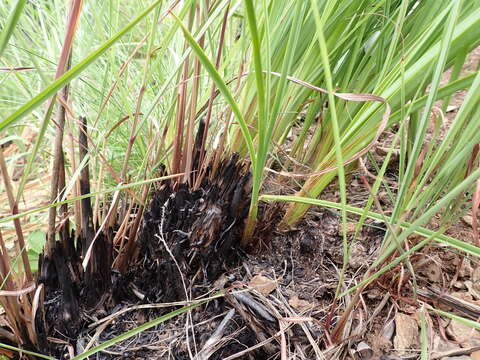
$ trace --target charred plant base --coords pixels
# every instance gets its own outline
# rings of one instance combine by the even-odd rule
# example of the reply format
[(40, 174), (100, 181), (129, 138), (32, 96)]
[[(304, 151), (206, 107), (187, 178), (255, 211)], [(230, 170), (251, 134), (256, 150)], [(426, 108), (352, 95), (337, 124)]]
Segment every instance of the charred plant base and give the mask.
[(239, 253), (239, 244), (249, 203), (249, 175), (245, 167), (239, 164), (235, 155), (231, 160), (223, 165), (212, 179), (206, 176), (199, 189), (193, 191), (186, 185), (182, 185), (175, 192), (168, 183), (163, 185), (155, 195), (148, 210), (145, 214), (143, 226), (140, 237), (139, 262), (128, 275), (136, 287), (150, 302), (178, 301), (204, 294), (214, 280), (234, 264), (238, 263)]
[[(100, 268), (110, 261), (109, 253), (120, 252), (110, 245), (116, 233), (114, 229), (105, 231), (99, 239), (92, 267), (85, 273), (77, 270), (80, 256), (58, 245), (54, 260), (45, 259), (43, 265), (51, 276), (44, 279), (45, 301), (37, 313), (37, 330), (43, 346), (41, 350), (60, 359), (67, 359), (178, 308), (178, 301), (209, 297), (221, 289), (225, 294), (157, 326), (113, 345), (95, 355), (97, 359), (131, 359), (222, 360), (245, 359), (254, 360), (279, 359), (282, 351), (302, 359), (334, 359), (357, 358), (356, 351), (367, 330), (377, 326), (375, 314), (387, 317), (389, 312), (376, 286), (368, 290), (362, 304), (366, 314), (355, 316), (344, 332), (345, 340), (333, 347), (329, 338), (338, 318), (350, 301), (347, 296), (339, 302), (334, 301), (338, 280), (338, 270), (342, 265), (341, 221), (338, 212), (325, 209), (312, 209), (296, 229), (281, 233), (274, 231), (283, 212), (281, 208), (270, 206), (262, 209), (257, 234), (261, 244), (256, 255), (244, 254), (238, 246), (248, 205), (249, 177), (246, 167), (233, 158), (223, 163), (215, 177), (208, 175), (198, 189), (164, 183), (158, 187), (144, 216), (137, 243), (126, 271), (107, 270), (108, 277), (101, 277)], [(380, 224), (368, 222), (355, 242), (345, 279), (348, 284), (354, 284), (375, 259), (375, 253), (381, 244), (385, 230)], [(332, 186), (327, 199), (338, 201), (336, 189)], [(368, 198), (358, 193), (359, 187), (352, 187), (351, 197)], [(373, 343), (373, 351), (380, 356), (385, 351)]]
[[(50, 258), (46, 256), (41, 258), (39, 283), (43, 285), (43, 294), (36, 316), (36, 325), (41, 351), (57, 358), (66, 358), (83, 352), (92, 336), (92, 324), (105, 317), (132, 306), (187, 300), (209, 292), (212, 284), (223, 273), (240, 264), (241, 255), (240, 244), (245, 218), (248, 212), (250, 188), (248, 165), (241, 162), (236, 155), (222, 162), (214, 174), (211, 168), (207, 168), (201, 183), (197, 188), (187, 184), (161, 183), (145, 213), (140, 232), (132, 254), (128, 254), (126, 271), (115, 270), (116, 262), (112, 254), (119, 253), (124, 256), (126, 249), (117, 249), (113, 246), (116, 229), (106, 228), (94, 241), (92, 254), (85, 272), (81, 264), (92, 239), (78, 241), (78, 245), (73, 248), (74, 236), (70, 231), (60, 231), (60, 239)], [(98, 340), (120, 334), (162, 314), (175, 309), (171, 307), (160, 309), (146, 310), (130, 312), (103, 328)], [(103, 353), (104, 358), (144, 358), (141, 354), (145, 349), (141, 348), (127, 356)], [(207, 313), (216, 313), (224, 307), (224, 301), (219, 299)], [(149, 336), (147, 331), (142, 336)]]

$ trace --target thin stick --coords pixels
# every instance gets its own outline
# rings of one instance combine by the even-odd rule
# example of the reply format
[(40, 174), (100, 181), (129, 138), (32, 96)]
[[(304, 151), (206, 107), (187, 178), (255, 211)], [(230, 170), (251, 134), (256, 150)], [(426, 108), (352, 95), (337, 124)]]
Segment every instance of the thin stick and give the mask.
[(480, 350), (480, 346), (472, 346), (474, 347), (462, 348), (455, 348), (455, 349), (442, 352), (435, 352), (431, 355), (430, 359), (434, 360), (438, 359), (449, 358), (455, 356), (468, 355), (474, 352), (476, 352)]
[[(199, 156), (199, 169), (204, 169), (204, 155), (207, 137), (208, 132), (210, 124), (213, 106), (213, 102), (216, 96), (215, 84), (212, 88), (210, 97), (208, 101), (207, 115), (206, 116), (200, 149)], [(222, 23), (222, 28), (221, 28), (219, 45), (216, 59), (215, 68), (218, 70), (220, 66), (224, 44), (225, 35), (229, 11), (230, 7), (230, 3), (227, 5)], [(204, 172), (203, 170), (201, 174), (200, 174), (198, 183), (200, 183)], [(227, 121), (231, 118), (228, 116)], [(225, 127), (228, 128), (228, 125)], [(223, 142), (221, 145), (223, 146)]]
[[(58, 196), (60, 173), (62, 166), (61, 162), (64, 160), (63, 155), (63, 145), (62, 147), (65, 122), (65, 117), (66, 111), (63, 105), (59, 104), (59, 107), (56, 120), (57, 127), (54, 146), (54, 156), (52, 168), (52, 178), (50, 192), (50, 203), (55, 203)], [(49, 209), (49, 211), (47, 241), (45, 245), (45, 249), (46, 255), (50, 257), (55, 246), (55, 227), (56, 221), (57, 209), (55, 206)], [(68, 93), (68, 85), (62, 89), (62, 97), (66, 100)]]
[[(93, 239), (94, 235), (92, 220), (93, 216), (92, 208), (90, 198), (85, 198), (81, 200), (81, 223), (82, 245), (82, 249), (85, 254)], [(79, 139), (79, 145), (80, 161), (81, 163), (88, 154), (87, 124), (87, 119), (83, 117), (80, 119), (78, 141)], [(81, 171), (79, 182), (80, 182), (80, 195), (85, 195), (90, 193), (89, 163), (87, 162)]]
[(14, 284), (11, 277), (10, 278), (11, 270), (10, 257), (9, 257), (5, 244), (2, 234), (1, 229), (0, 230), (0, 249), (1, 251), (0, 262), (2, 274), (2, 285), (6, 284), (5, 285), (6, 290), (13, 290), (14, 288)]
[[(18, 206), (13, 194), (13, 188), (8, 172), (2, 148), (0, 148), (0, 169), (2, 174), (9, 203), (10, 208), (13, 216), (14, 215), (18, 214)], [(33, 279), (26, 249), (25, 242), (21, 225), (20, 220), (17, 218), (13, 220), (17, 237), (17, 242), (22, 259), (25, 271), (26, 278), (28, 282), (31, 282)], [(4, 256), (8, 256), (7, 254), (3, 254)]]
[[(83, 0), (73, 0), (70, 9), (66, 26), (66, 31), (62, 49), (55, 75), (56, 80), (69, 69), (71, 61), (71, 52), (73, 41), (83, 4)], [(58, 195), (60, 163), (63, 159), (63, 146), (62, 148), (66, 111), (65, 106), (60, 102), (56, 120), (57, 126), (54, 149), (54, 158), (52, 168), (52, 177), (50, 198), (50, 202), (54, 203)], [(45, 252), (46, 256), (51, 257), (55, 243), (55, 235), (56, 207), (50, 207), (49, 212), (47, 239), (45, 246)], [(67, 84), (62, 90), (60, 96), (66, 105), (67, 101), (69, 87)], [(50, 100), (49, 107), (56, 101), (56, 95)]]
[[(191, 87), (190, 96), (189, 113), (187, 125), (187, 131), (186, 135), (187, 137), (184, 150), (185, 158), (184, 170), (186, 174), (183, 182), (195, 183), (194, 179), (195, 175), (190, 173), (194, 164), (193, 165), (194, 153), (194, 123), (196, 116), (196, 110), (198, 98), (200, 83), (201, 62), (197, 57), (194, 62), (194, 72), (192, 88)], [(200, 26), (202, 15), (200, 7), (197, 7), (198, 16), (197, 17), (197, 26)], [(203, 49), (205, 36), (203, 35), (199, 40), (199, 44)]]
[(195, 360), (207, 360), (214, 354), (217, 349), (218, 351), (218, 346), (222, 339), (227, 325), (233, 317), (235, 313), (235, 309), (231, 309), (224, 318), (218, 326), (215, 331), (212, 335), (205, 343), (203, 347), (200, 351), (195, 358)]

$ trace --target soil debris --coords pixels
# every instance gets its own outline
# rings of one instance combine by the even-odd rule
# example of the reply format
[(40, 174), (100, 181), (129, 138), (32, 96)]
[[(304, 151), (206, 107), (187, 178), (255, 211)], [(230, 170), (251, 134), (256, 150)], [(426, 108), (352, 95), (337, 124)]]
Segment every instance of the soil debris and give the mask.
[(408, 354), (412, 350), (419, 349), (419, 334), (417, 320), (407, 314), (397, 313), (395, 319), (396, 334), (394, 338), (394, 346), (399, 354)]
[(269, 294), (274, 291), (277, 287), (277, 285), (276, 281), (272, 280), (265, 276), (258, 274), (253, 277), (249, 283), (249, 286), (255, 289), (265, 296)]

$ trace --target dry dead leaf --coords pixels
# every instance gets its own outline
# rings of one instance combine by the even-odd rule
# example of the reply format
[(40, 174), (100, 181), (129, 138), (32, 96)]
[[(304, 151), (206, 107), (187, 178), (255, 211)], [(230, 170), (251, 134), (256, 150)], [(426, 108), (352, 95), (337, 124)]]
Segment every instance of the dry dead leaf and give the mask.
[(435, 333), (433, 340), (433, 352), (436, 353), (443, 353), (447, 351), (460, 349), (461, 348), (457, 345), (451, 342), (446, 341), (440, 336), (436, 334)]
[(355, 352), (354, 350), (353, 354), (354, 352), (354, 358), (357, 360), (369, 360), (373, 358), (374, 353), (372, 349), (366, 342), (362, 341), (357, 345)]
[(349, 261), (349, 265), (354, 269), (359, 269), (362, 265), (366, 265), (367, 254), (367, 250), (366, 250), (364, 245), (359, 242), (355, 242), (352, 246), (351, 253)]
[(470, 260), (466, 258), (465, 257), (461, 263), (458, 273), (460, 278), (467, 278), (471, 277), (473, 270)]
[(467, 225), (472, 226), (473, 221), (473, 217), (470, 215), (466, 215), (462, 217), (462, 219)]
[[(346, 225), (346, 230), (347, 234), (353, 234), (355, 232), (356, 224), (355, 222), (347, 222)], [(341, 233), (343, 228), (342, 223), (340, 223), (339, 226), (339, 232)]]
[(459, 107), (455, 105), (450, 105), (448, 106), (447, 107), (446, 113), (447, 111), (447, 113), (450, 112), (456, 111)]
[(456, 320), (452, 320), (447, 328), (447, 334), (451, 336), (455, 341), (459, 343), (460, 346), (465, 347), (469, 347), (476, 346), (480, 345), (480, 333), (476, 330)]
[[(470, 288), (467, 284), (467, 287), (470, 293), (473, 297), (474, 298), (478, 301), (480, 301), (480, 284), (478, 283), (474, 283), (476, 284), (472, 284)], [(479, 305), (478, 302), (477, 305)]]
[(373, 289), (368, 290), (365, 292), (368, 299), (375, 300), (381, 299), (383, 296), (383, 292), (376, 288), (371, 288)]
[(475, 283), (480, 283), (480, 267), (476, 267), (472, 272), (472, 281)]
[(469, 289), (472, 294), (477, 300), (480, 299), (480, 267), (477, 267), (473, 270), (471, 279), (472, 281), (472, 288), (471, 290)]
[(466, 289), (466, 287), (463, 281), (457, 281), (453, 283), (453, 287), (458, 290), (462, 290)]
[[(460, 299), (478, 306), (480, 306), (480, 301), (476, 300), (474, 300), (474, 298), (471, 293), (467, 292), (452, 292), (451, 295)], [(464, 283), (470, 283), (470, 284), (472, 283), (467, 281)]]
[(395, 324), (394, 319), (392, 319), (386, 323), (383, 327), (380, 334), (382, 335), (380, 336), (386, 340), (391, 341), (392, 338), (395, 331)]
[(4, 356), (9, 359), (13, 359), (15, 355), (15, 353), (13, 353), (13, 352), (6, 349), (0, 349), (0, 355)]
[(426, 269), (426, 274), (427, 276), (430, 281), (436, 283), (440, 283), (442, 279), (442, 268), (440, 264), (436, 261), (432, 262), (430, 262)]
[(258, 274), (259, 275), (255, 275), (249, 283), (249, 286), (254, 288), (258, 291), (263, 295), (265, 296), (269, 294), (275, 290), (277, 286), (277, 285), (276, 281), (272, 280), (265, 276)]
[(293, 295), (288, 301), (289, 305), (298, 310), (304, 311), (309, 309), (312, 308), (313, 305), (307, 301), (299, 298), (297, 295)]
[(368, 335), (367, 336), (367, 340), (368, 339), (374, 353), (374, 359), (379, 359), (381, 354), (382, 355), (387, 354), (391, 352), (392, 348), (392, 343), (388, 340), (381, 336), (378, 336), (378, 333), (372, 333)]
[(214, 281), (214, 287), (217, 289), (223, 289), (228, 281), (228, 279), (223, 273), (218, 279)]
[(394, 348), (401, 354), (407, 353), (409, 349), (419, 349), (419, 334), (417, 322), (414, 318), (408, 315), (400, 313), (397, 313), (395, 317), (396, 333), (394, 340)]
[(473, 360), (480, 360), (480, 351), (476, 351), (470, 354), (470, 355)]

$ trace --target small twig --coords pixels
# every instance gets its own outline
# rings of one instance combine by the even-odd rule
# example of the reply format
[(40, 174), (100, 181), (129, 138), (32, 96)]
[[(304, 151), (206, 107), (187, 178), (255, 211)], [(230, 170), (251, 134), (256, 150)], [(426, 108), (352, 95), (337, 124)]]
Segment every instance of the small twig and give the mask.
[(166, 250), (172, 259), (179, 273), (185, 293), (186, 298), (187, 300), (189, 299), (188, 292), (185, 280), (183, 274), (179, 265), (176, 259), (165, 240), (164, 236), (163, 235), (163, 227), (165, 218), (165, 214), (166, 208), (168, 205), (169, 200), (167, 200), (163, 206), (162, 209), (162, 214), (161, 221), (159, 227), (159, 234), (156, 235), (160, 240), (164, 246)]
[(38, 340), (38, 337), (35, 324), (36, 314), (39, 306), (43, 306), (43, 295), (42, 293), (44, 285), (43, 283), (40, 283), (36, 289), (33, 299), (32, 303), (31, 320), (32, 318), (31, 328), (33, 337), (35, 344)]
[[(14, 197), (13, 188), (7, 168), (2, 148), (0, 148), (0, 171), (2, 174), (9, 203), (10, 208), (12, 215), (16, 215), (18, 212), (18, 205)], [(27, 281), (30, 282), (34, 279), (33, 278), (27, 253), (22, 228), (20, 222), (18, 218), (13, 220), (14, 224), (18, 242), (19, 252), (21, 255)], [(9, 256), (5, 252), (4, 256)]]
[(162, 308), (178, 306), (186, 306), (191, 305), (196, 303), (200, 303), (222, 297), (225, 295), (222, 292), (207, 298), (198, 299), (189, 301), (182, 301), (166, 303), (146, 304), (132, 306), (121, 310), (113, 314), (107, 316), (88, 325), (88, 328), (92, 328), (112, 319), (116, 318), (128, 312), (136, 310), (145, 309)]
[(472, 353), (480, 350), (480, 345), (476, 346), (475, 346), (467, 348), (457, 348), (455, 349), (442, 352), (434, 352), (430, 357), (431, 360), (446, 358), (452, 357), (453, 356), (468, 355)]
[(92, 254), (94, 244), (96, 240), (109, 220), (112, 215), (113, 211), (116, 207), (115, 205), (117, 202), (120, 192), (118, 189), (114, 194), (113, 198), (112, 203), (106, 216), (100, 227), (96, 233), (87, 250), (82, 265), (85, 272), (90, 259), (90, 258)]
[(0, 229), (0, 272), (2, 279), (2, 286), (8, 290), (13, 290), (15, 286), (11, 276), (10, 277), (11, 271), (11, 267), (10, 258), (8, 254), (8, 251), (5, 244), (2, 233), (1, 228)]
[[(135, 219), (132, 226), (130, 227), (126, 244), (124, 248), (120, 247), (123, 251), (115, 260), (116, 263), (118, 260), (118, 265), (114, 264), (119, 271), (124, 271), (129, 263), (131, 262), (134, 253), (136, 242), (136, 238), (138, 234), (138, 229), (143, 218), (143, 213), (145, 208), (143, 204), (142, 204), (135, 215)], [(145, 202), (148, 192), (149, 187), (146, 186), (143, 194), (142, 199)]]
[(369, 317), (365, 324), (365, 331), (369, 325), (375, 320), (377, 316), (387, 303), (390, 298), (391, 297), (389, 293), (387, 292), (384, 296), (381, 301), (377, 306), (373, 312)]
[[(281, 336), (282, 331), (279, 331), (272, 336), (258, 343), (253, 346), (239, 352), (228, 357), (223, 359), (224, 360), (232, 360), (241, 357), (247, 353), (264, 346), (265, 345), (271, 342), (280, 336)], [(289, 329), (289, 328), (293, 326), (293, 323), (292, 323), (288, 325), (282, 330), (285, 331)]]
[(231, 293), (231, 295), (237, 299), (240, 303), (242, 303), (247, 306), (251, 309), (253, 310), (260, 316), (264, 319), (272, 323), (275, 323), (276, 321), (270, 313), (260, 304), (254, 300), (252, 298), (249, 294), (245, 293)]
[[(354, 308), (359, 301), (362, 293), (368, 284), (364, 284), (364, 285), (357, 289), (352, 299), (345, 309), (339, 320), (338, 320), (329, 340), (330, 344), (336, 343), (341, 341), (340, 337), (343, 333), (344, 327)], [(373, 273), (372, 269), (368, 269), (364, 277), (367, 278)], [(328, 339), (328, 332), (325, 333)]]
[[(92, 224), (93, 215), (91, 203), (91, 199), (88, 197), (80, 200), (81, 218), (81, 225), (80, 229), (82, 236), (82, 248), (85, 254), (92, 241), (94, 236), (93, 223)], [(84, 161), (88, 154), (87, 122), (86, 117), (81, 117), (79, 123), (79, 132), (78, 136), (79, 148), (79, 155), (80, 162)], [(80, 195), (85, 195), (90, 193), (90, 185), (89, 162), (87, 162), (81, 170), (79, 182), (80, 191)]]
[[(168, 198), (162, 207), (162, 214), (161, 221), (159, 227), (159, 232), (156, 236), (160, 239), (169, 255), (172, 259), (179, 273), (185, 293), (185, 298), (189, 301), (189, 296), (185, 280), (183, 274), (179, 265), (175, 257), (168, 246), (163, 235), (163, 228), (165, 219), (165, 215), (166, 209), (168, 205), (169, 200)], [(188, 327), (188, 320), (191, 316), (191, 312), (189, 310), (188, 313), (186, 327), (186, 340), (187, 346), (189, 353), (191, 359), (193, 359), (193, 355), (191, 351), (190, 346)], [(192, 326), (192, 333), (193, 331), (193, 324)], [(195, 342), (195, 336), (193, 336), (194, 340)]]
[(279, 303), (283, 302), (285, 308), (285, 312), (290, 316), (286, 318), (280, 318), (279, 321), (286, 321), (294, 323), (298, 323), (304, 332), (314, 351), (317, 359), (326, 360), (322, 353), (317, 343), (313, 337), (310, 329), (306, 322), (315, 322), (320, 323), (320, 321), (312, 317), (300, 316), (295, 313), (294, 308), (293, 310), (281, 292), (278, 292), (279, 296)]
[[(316, 320), (313, 317), (293, 316), (295, 317), (279, 318), (279, 322), (281, 335), (281, 360), (288, 360), (287, 353), (287, 345), (286, 340), (285, 333), (288, 327), (287, 323), (296, 324), (302, 324), (305, 322), (312, 322)], [(321, 353), (317, 353), (317, 359), (324, 359)], [(309, 335), (309, 332), (306, 332), (307, 336)]]
[(203, 347), (194, 359), (199, 360), (205, 360), (209, 359), (218, 348), (218, 344), (221, 342), (225, 329), (227, 325), (233, 317), (235, 313), (235, 309), (231, 309), (224, 318), (218, 326), (213, 334), (205, 343)]
[(281, 360), (287, 360), (287, 343), (285, 334), (285, 330), (286, 326), (284, 321), (280, 320), (279, 321), (281, 335), (280, 348)]
[[(367, 168), (362, 158), (359, 158), (359, 164), (362, 170), (365, 174), (368, 177), (374, 180), (377, 180), (378, 177), (370, 172)], [(383, 177), (382, 180), (383, 181), (386, 183), (395, 187), (398, 186), (398, 183), (385, 177)]]
[(105, 329), (113, 320), (113, 319), (110, 320), (105, 322), (99, 326), (98, 327), (95, 332), (95, 333), (90, 340), (84, 350), (84, 352), (88, 351), (93, 345)]
[(10, 291), (6, 290), (0, 290), (0, 296), (11, 296), (15, 297), (27, 294), (35, 290), (36, 286), (36, 284), (32, 282), (29, 286), (22, 289), (14, 290)]
[(474, 304), (457, 297), (442, 292), (435, 288), (431, 287), (426, 289), (418, 289), (418, 295), (430, 299), (436, 300), (452, 307), (473, 319), (476, 320), (480, 317), (480, 306)]

